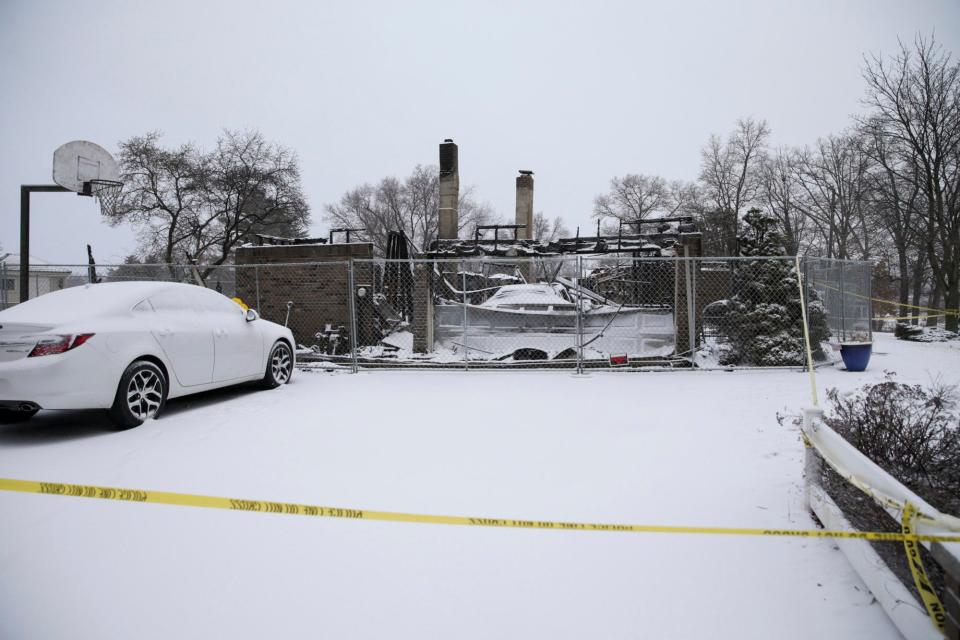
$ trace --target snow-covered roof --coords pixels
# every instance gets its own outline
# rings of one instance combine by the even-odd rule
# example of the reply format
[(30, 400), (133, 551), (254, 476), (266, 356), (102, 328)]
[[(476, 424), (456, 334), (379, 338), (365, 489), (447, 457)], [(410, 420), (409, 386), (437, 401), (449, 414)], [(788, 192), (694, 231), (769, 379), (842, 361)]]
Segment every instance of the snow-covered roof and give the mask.
[[(30, 267), (43, 267), (42, 272), (70, 273), (71, 269), (65, 267), (53, 266), (48, 262), (30, 255), (29, 261)], [(21, 254), (17, 253), (10, 253), (6, 254), (0, 254), (0, 261), (7, 270), (14, 270), (19, 271), (20, 265), (20, 258)]]

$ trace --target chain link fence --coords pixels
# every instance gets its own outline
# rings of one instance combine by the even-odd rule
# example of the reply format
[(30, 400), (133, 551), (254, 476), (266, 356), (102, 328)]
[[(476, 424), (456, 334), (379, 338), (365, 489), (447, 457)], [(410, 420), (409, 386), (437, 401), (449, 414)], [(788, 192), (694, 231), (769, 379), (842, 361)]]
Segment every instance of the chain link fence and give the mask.
[(872, 271), (870, 262), (820, 258), (807, 258), (803, 263), (807, 281), (814, 295), (821, 301), (825, 309), (830, 311), (825, 316), (831, 334), (839, 343), (872, 341), (873, 312), (872, 295)]
[[(295, 335), (300, 363), (349, 368), (448, 368), (456, 369), (541, 368), (589, 369), (799, 367), (804, 365), (803, 320), (796, 258), (636, 258), (611, 255), (570, 255), (541, 257), (391, 260), (375, 259), (236, 265), (34, 265), (30, 270), (31, 297), (62, 288), (95, 282), (148, 281), (188, 282), (211, 288), (255, 308), (264, 319), (289, 326)], [(870, 264), (814, 258), (801, 262), (814, 359), (827, 361), (827, 343), (870, 339)], [(0, 300), (6, 307), (19, 300), (18, 273), (0, 273), (4, 288)]]

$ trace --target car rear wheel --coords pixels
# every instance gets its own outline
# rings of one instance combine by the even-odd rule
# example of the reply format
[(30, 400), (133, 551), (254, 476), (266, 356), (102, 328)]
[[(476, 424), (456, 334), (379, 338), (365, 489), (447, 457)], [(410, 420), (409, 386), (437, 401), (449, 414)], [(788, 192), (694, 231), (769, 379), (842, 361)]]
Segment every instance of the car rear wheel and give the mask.
[(288, 382), (292, 374), (293, 364), (293, 355), (290, 346), (285, 342), (279, 341), (274, 344), (268, 359), (264, 378), (262, 384), (264, 388), (272, 389)]
[(122, 375), (110, 414), (111, 419), (119, 429), (126, 429), (138, 426), (147, 420), (157, 416), (164, 406), (168, 389), (166, 379), (161, 369), (153, 363), (145, 360), (138, 360), (129, 365)]
[(38, 411), (38, 409), (22, 410), (16, 409), (0, 408), (0, 424), (9, 424), (21, 422), (28, 420), (34, 416)]

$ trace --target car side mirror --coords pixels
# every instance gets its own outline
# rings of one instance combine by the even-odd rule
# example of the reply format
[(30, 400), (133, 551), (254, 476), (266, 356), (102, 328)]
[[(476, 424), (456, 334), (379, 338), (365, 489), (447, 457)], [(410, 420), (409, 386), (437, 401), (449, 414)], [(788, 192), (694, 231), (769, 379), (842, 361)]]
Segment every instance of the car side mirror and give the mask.
[(259, 318), (259, 314), (253, 309), (247, 309), (245, 313), (245, 318), (247, 322), (251, 322), (256, 320)]

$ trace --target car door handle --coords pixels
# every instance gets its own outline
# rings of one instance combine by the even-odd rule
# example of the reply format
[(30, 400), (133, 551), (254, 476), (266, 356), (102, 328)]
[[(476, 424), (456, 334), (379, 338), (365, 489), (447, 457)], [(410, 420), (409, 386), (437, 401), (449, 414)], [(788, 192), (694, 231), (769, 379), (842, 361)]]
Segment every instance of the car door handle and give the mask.
[(158, 335), (162, 337), (166, 337), (171, 335), (174, 333), (169, 329), (165, 328), (163, 329), (159, 329), (157, 332)]
[(214, 331), (214, 335), (218, 337), (226, 336), (228, 332), (224, 329), (215, 329)]

